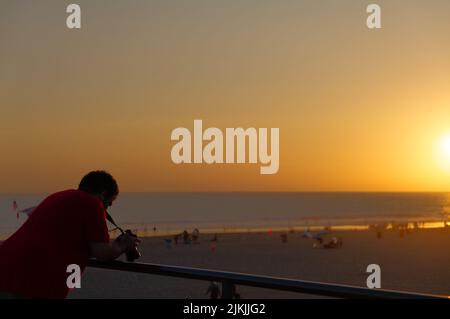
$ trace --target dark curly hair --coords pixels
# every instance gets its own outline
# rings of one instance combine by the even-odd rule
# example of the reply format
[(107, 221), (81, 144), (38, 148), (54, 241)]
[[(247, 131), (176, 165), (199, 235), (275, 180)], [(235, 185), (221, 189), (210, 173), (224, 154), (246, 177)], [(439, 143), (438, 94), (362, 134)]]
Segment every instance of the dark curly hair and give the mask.
[(84, 176), (81, 181), (78, 188), (80, 190), (92, 194), (100, 194), (105, 192), (105, 196), (110, 197), (117, 196), (119, 193), (119, 191), (117, 183), (113, 176), (105, 171), (99, 170), (97, 171), (93, 171)]

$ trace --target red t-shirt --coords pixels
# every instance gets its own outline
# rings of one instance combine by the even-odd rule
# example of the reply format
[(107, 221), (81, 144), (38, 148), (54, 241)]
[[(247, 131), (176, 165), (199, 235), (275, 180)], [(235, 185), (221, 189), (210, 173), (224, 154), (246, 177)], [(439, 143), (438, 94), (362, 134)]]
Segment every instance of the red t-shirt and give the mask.
[(78, 264), (83, 272), (89, 257), (89, 242), (109, 242), (109, 236), (106, 221), (106, 213), (102, 202), (97, 198), (87, 193), (76, 190), (67, 190), (50, 195), (37, 207), (29, 218), (13, 235), (0, 245), (0, 292), (8, 292), (27, 298), (65, 298), (69, 292), (66, 282), (67, 278), (70, 274), (66, 272), (68, 264)]

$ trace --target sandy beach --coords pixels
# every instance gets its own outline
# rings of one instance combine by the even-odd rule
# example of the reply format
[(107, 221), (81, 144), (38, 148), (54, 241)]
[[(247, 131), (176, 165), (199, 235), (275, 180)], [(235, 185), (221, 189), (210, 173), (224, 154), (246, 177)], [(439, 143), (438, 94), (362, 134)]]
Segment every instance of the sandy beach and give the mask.
[[(382, 288), (427, 293), (450, 295), (450, 255), (448, 251), (450, 240), (450, 229), (423, 229), (410, 232), (401, 237), (398, 231), (384, 231), (380, 240), (373, 231), (348, 231), (334, 232), (331, 236), (341, 237), (344, 245), (339, 249), (313, 248), (314, 240), (302, 238), (302, 232), (288, 234), (287, 243), (282, 243), (280, 233), (236, 234), (219, 235), (215, 252), (211, 247), (211, 235), (200, 235), (199, 244), (178, 244), (168, 248), (163, 237), (144, 238), (140, 248), (142, 256), (139, 262), (186, 266), (264, 275), (296, 279), (353, 285), (366, 287), (366, 266), (373, 263), (381, 265), (381, 280)], [(208, 282), (159, 276), (87, 268), (82, 280), (82, 288), (72, 291), (68, 298), (207, 298), (206, 292)], [(311, 298), (311, 296), (279, 291), (238, 286), (238, 292), (245, 298)]]

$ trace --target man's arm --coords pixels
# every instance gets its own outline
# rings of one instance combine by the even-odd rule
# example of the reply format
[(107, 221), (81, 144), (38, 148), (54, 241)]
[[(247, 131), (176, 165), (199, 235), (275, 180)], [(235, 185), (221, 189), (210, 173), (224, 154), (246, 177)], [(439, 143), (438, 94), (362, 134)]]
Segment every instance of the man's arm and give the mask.
[(92, 257), (100, 261), (105, 262), (113, 260), (120, 256), (121, 254), (125, 252), (125, 250), (121, 247), (120, 246), (118, 242), (114, 241), (115, 242), (105, 243), (90, 243), (90, 257)]
[(122, 254), (131, 250), (137, 247), (140, 242), (140, 240), (134, 237), (128, 235), (124, 235), (120, 241), (115, 240), (115, 241), (107, 243), (100, 243), (94, 242), (90, 243), (90, 257), (96, 258), (98, 260), (104, 262), (111, 261), (117, 258)]

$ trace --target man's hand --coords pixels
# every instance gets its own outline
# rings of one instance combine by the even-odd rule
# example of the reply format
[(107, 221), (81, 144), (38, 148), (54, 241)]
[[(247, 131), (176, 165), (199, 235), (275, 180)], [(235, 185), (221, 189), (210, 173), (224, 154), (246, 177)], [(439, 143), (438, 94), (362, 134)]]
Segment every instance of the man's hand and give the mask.
[(114, 243), (116, 243), (122, 251), (123, 252), (125, 253), (137, 248), (141, 241), (138, 238), (127, 233), (123, 233), (120, 237), (116, 239)]

